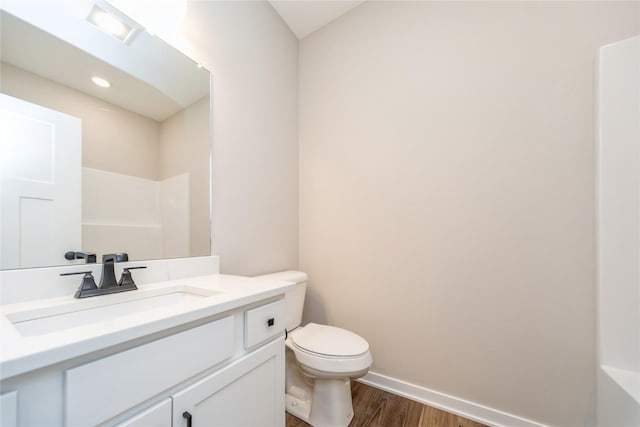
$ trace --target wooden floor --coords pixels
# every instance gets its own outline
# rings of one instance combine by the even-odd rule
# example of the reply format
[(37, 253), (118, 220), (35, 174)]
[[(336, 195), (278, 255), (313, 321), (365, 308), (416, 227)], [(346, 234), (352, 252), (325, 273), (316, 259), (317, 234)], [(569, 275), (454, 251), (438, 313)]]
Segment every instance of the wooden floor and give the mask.
[[(421, 404), (416, 402), (363, 384), (352, 380), (352, 391), (354, 411), (354, 418), (348, 427), (487, 427), (482, 424)], [(286, 413), (286, 427), (301, 427), (310, 425)]]

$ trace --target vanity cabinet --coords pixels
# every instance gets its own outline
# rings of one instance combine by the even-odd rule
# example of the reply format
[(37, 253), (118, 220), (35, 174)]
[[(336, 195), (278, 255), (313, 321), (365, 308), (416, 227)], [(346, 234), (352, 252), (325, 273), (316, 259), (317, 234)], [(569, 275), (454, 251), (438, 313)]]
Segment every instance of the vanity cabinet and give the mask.
[(13, 391), (0, 395), (0, 426), (5, 427), (13, 427), (17, 425), (17, 392)]
[(253, 426), (257, 427), (282, 425), (283, 410), (279, 404), (282, 376), (278, 367), (280, 362), (282, 345), (281, 340), (276, 340), (210, 375), (183, 389), (172, 394), (172, 396), (118, 424), (117, 427), (197, 427), (246, 427)]
[(284, 426), (284, 300), (273, 299), (255, 303), (159, 335), (143, 338), (112, 350), (106, 349), (97, 356), (85, 356), (3, 381), (2, 409), (18, 406), (16, 426), (94, 426), (147, 427)]
[(117, 424), (117, 427), (172, 427), (171, 423), (172, 415), (172, 402), (171, 398), (167, 398), (159, 403), (149, 408), (121, 423)]
[(282, 375), (275, 375), (281, 371), (278, 366), (282, 342), (278, 340), (254, 352), (250, 355), (172, 395), (173, 405), (173, 426), (213, 427), (234, 426), (239, 427), (277, 425), (279, 420), (284, 414), (277, 404), (280, 396), (276, 393), (284, 387), (280, 382), (284, 379)]
[(155, 396), (159, 390), (165, 390), (225, 360), (234, 354), (234, 316), (226, 317), (99, 359), (65, 371), (65, 423), (70, 426), (82, 426), (97, 425), (130, 408), (132, 402), (143, 402)]

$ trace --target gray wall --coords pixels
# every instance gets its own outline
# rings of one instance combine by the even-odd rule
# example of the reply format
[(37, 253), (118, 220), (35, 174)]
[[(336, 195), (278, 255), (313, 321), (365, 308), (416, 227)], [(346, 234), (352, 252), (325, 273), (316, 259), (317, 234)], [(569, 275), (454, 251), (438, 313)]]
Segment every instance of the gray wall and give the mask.
[(195, 1), (188, 4), (185, 33), (189, 43), (185, 48), (213, 74), (213, 234), (213, 253), (220, 256), (222, 273), (250, 275), (295, 268), (298, 264), (298, 46), (297, 40), (271, 6), (263, 1)]
[(594, 66), (597, 47), (639, 33), (640, 3), (590, 2), (367, 2), (300, 42), (300, 268), (311, 276), (305, 318), (338, 325), (362, 334), (370, 343), (376, 372), (533, 420), (559, 426), (584, 426), (593, 423), (595, 401)]
[(210, 127), (210, 97), (206, 96), (170, 117), (161, 123), (159, 148), (160, 152), (160, 175), (163, 180), (186, 172), (189, 172), (189, 255), (194, 256), (207, 256), (211, 254), (210, 223), (210, 152), (211, 148)]

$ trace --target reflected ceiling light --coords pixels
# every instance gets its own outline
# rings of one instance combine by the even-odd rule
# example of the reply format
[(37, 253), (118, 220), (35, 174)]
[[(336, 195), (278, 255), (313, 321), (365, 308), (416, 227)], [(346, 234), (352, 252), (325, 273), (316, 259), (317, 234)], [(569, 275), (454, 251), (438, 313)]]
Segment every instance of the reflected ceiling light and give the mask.
[(167, 38), (171, 40), (179, 36), (182, 32), (179, 26), (184, 23), (183, 20), (187, 15), (187, 0), (92, 0), (95, 2), (108, 2), (108, 6), (102, 8), (109, 11), (111, 7), (122, 12), (131, 17), (135, 17), (138, 22), (143, 25), (146, 31), (152, 35), (158, 35), (162, 38)]
[(104, 88), (108, 88), (111, 86), (110, 82), (103, 78), (96, 76), (94, 76), (90, 79), (94, 82), (93, 83), (99, 86)]
[(112, 35), (124, 43), (132, 36), (135, 31), (135, 28), (127, 23), (122, 19), (111, 12), (105, 10), (97, 5), (94, 5), (91, 11), (87, 17), (87, 21), (93, 24), (105, 32)]

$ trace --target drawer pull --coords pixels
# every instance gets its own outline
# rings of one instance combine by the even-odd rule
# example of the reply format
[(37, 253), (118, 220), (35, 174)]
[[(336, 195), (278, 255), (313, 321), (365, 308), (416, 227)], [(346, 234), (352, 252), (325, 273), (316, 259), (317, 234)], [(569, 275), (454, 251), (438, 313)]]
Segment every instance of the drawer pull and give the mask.
[(189, 412), (185, 411), (182, 415), (186, 420), (186, 427), (192, 427), (192, 416)]
[(267, 320), (267, 324), (269, 328), (270, 327), (274, 326), (275, 322), (275, 319), (274, 318), (270, 318)]

